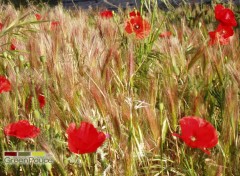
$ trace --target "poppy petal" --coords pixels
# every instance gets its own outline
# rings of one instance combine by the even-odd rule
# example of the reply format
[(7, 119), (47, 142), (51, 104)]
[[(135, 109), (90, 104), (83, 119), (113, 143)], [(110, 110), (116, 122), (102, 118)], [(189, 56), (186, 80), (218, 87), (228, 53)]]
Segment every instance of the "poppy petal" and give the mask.
[(0, 76), (0, 94), (4, 92), (9, 92), (11, 89), (11, 84), (9, 80), (3, 76)]
[(21, 139), (30, 138), (34, 138), (39, 135), (40, 131), (40, 129), (33, 125), (30, 125), (29, 121), (25, 120), (20, 120), (20, 121), (13, 123), (10, 124), (4, 128), (4, 131), (5, 135), (9, 136), (13, 136), (18, 138)]
[(107, 18), (106, 19), (114, 17), (113, 16), (113, 12), (109, 10), (105, 10), (105, 11), (100, 12), (100, 16), (103, 18)]
[(67, 130), (68, 138), (68, 146), (70, 151), (74, 153), (80, 154), (91, 153), (96, 152), (97, 148), (101, 146), (105, 140), (106, 139), (106, 135), (104, 133), (100, 132), (98, 132), (96, 128), (91, 124), (87, 122), (82, 122), (79, 128), (76, 128), (76, 125), (73, 123), (70, 124)]
[(140, 16), (135, 16), (137, 17), (133, 17), (128, 21), (127, 21), (125, 29), (126, 32), (130, 34), (134, 32), (136, 36), (137, 39), (142, 39), (148, 36), (150, 32), (151, 28), (150, 24)]
[(130, 22), (127, 22), (127, 24), (125, 28), (125, 31), (130, 34), (134, 31), (133, 30), (132, 26)]
[(140, 12), (139, 12), (135, 10), (133, 12), (132, 10), (129, 14), (130, 18), (131, 17), (141, 16)]
[(192, 148), (198, 148), (205, 152), (206, 154), (210, 154), (210, 152), (206, 149), (214, 147), (218, 142), (218, 138), (216, 129), (212, 126), (213, 125), (204, 119), (197, 117), (188, 116), (181, 119), (180, 120), (181, 133), (180, 135), (175, 133), (172, 135), (181, 138), (186, 144), (186, 145)]
[(235, 18), (235, 16), (232, 10), (228, 8), (226, 8), (220, 4), (219, 4), (215, 6), (215, 16), (216, 20), (220, 21), (223, 24), (229, 26), (237, 26), (237, 22)]
[(4, 25), (0, 22), (0, 31), (3, 29)]

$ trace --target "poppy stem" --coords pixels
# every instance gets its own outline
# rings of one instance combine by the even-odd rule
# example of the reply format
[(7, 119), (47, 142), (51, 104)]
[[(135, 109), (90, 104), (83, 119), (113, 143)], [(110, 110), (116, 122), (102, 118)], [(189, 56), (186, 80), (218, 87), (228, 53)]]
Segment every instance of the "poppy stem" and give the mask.
[(91, 162), (91, 170), (92, 174), (90, 175), (95, 176), (95, 165), (96, 161), (97, 157), (96, 159), (96, 155), (97, 154), (94, 153), (90, 154)]
[(200, 148), (202, 151), (208, 155), (211, 155), (211, 152), (205, 148)]
[(86, 167), (86, 160), (83, 159), (82, 156), (83, 155), (79, 155), (82, 165), (84, 172), (85, 175), (87, 176), (88, 174)]

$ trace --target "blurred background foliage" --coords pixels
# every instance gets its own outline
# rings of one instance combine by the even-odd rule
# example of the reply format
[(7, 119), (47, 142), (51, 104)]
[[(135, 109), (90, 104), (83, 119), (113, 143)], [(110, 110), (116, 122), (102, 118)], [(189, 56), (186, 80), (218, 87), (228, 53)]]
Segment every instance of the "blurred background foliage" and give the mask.
[(19, 8), (21, 6), (28, 6), (30, 4), (38, 5), (39, 4), (46, 3), (50, 5), (51, 6), (57, 5), (59, 3), (63, 1), (61, 0), (0, 0), (0, 2), (6, 4), (10, 3), (14, 4), (15, 7)]

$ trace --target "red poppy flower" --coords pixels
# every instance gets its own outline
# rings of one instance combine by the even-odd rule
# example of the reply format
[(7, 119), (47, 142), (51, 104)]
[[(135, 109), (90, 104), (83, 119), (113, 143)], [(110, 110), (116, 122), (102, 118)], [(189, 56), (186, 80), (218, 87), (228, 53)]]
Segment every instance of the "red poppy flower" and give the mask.
[(52, 21), (51, 24), (51, 30), (55, 30), (60, 24), (60, 22), (58, 21)]
[(167, 31), (162, 33), (158, 36), (161, 38), (168, 38), (173, 34), (169, 31)]
[(102, 18), (106, 18), (106, 19), (114, 17), (113, 16), (113, 15), (112, 11), (108, 10), (106, 10), (101, 12), (100, 11), (100, 15)]
[(34, 138), (39, 135), (40, 131), (40, 129), (33, 125), (30, 125), (29, 121), (25, 120), (21, 120), (15, 123), (12, 123), (5, 127), (4, 130), (5, 135), (10, 136), (14, 136), (20, 139), (30, 138)]
[(127, 22), (125, 29), (126, 32), (130, 34), (133, 33), (135, 33), (137, 38), (140, 39), (142, 39), (148, 36), (150, 32), (151, 27), (149, 23), (145, 20), (141, 18), (143, 17), (137, 16), (135, 17), (133, 17), (128, 21)]
[(41, 20), (42, 16), (39, 14), (35, 14), (35, 16), (38, 21)]
[(137, 16), (141, 17), (141, 16), (140, 12), (139, 12), (135, 10), (129, 13), (130, 18), (131, 17), (135, 17)]
[(43, 94), (39, 94), (38, 97), (39, 105), (41, 109), (45, 106), (46, 102), (45, 100), (45, 96)]
[(192, 148), (198, 148), (205, 152), (205, 153), (209, 155), (210, 153), (211, 152), (206, 149), (211, 148), (213, 148), (218, 142), (218, 138), (216, 129), (207, 121), (203, 119), (198, 117), (194, 117), (188, 116), (189, 117), (184, 117), (181, 119), (180, 120), (181, 134), (180, 135), (175, 133), (173, 135), (178, 137), (182, 139), (186, 144), (187, 145)]
[(0, 94), (4, 92), (7, 92), (11, 90), (11, 84), (9, 80), (3, 76), (0, 76)]
[[(43, 109), (46, 103), (45, 97), (41, 92), (40, 90), (36, 90), (37, 97), (38, 99), (39, 106), (42, 110)], [(26, 102), (26, 109), (29, 111), (31, 107), (32, 103), (32, 100), (33, 96), (31, 95)]]
[(91, 153), (96, 152), (97, 148), (102, 145), (106, 138), (106, 135), (102, 132), (98, 132), (96, 128), (91, 124), (87, 122), (82, 122), (79, 128), (76, 128), (76, 125), (73, 123), (70, 124), (67, 130), (68, 138), (68, 146), (70, 151), (74, 153), (80, 154)]
[(11, 50), (16, 50), (16, 45), (12, 43), (11, 42), (10, 49)]
[(226, 8), (220, 4), (219, 4), (215, 6), (215, 18), (223, 24), (225, 25), (232, 26), (237, 26), (237, 24), (233, 11), (230, 9)]
[(1, 31), (4, 25), (0, 22), (0, 31)]
[(233, 27), (222, 25), (223, 24), (219, 24), (216, 30), (214, 31), (209, 32), (210, 40), (209, 44), (212, 45), (213, 45), (217, 42), (218, 42), (222, 45), (226, 45), (228, 44), (230, 40), (229, 39), (234, 33), (233, 29), (231, 28)]

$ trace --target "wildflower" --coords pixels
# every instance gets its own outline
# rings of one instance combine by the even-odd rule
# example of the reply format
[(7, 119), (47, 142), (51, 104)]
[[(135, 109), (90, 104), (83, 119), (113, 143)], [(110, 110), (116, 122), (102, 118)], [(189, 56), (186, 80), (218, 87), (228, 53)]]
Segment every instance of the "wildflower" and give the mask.
[(0, 32), (2, 30), (4, 25), (0, 22)]
[(113, 17), (113, 12), (109, 10), (105, 10), (105, 11), (100, 12), (100, 16), (103, 18), (104, 18), (108, 19)]
[(45, 97), (43, 94), (39, 94), (38, 96), (38, 100), (40, 108), (42, 109), (45, 105), (46, 104)]
[(162, 33), (158, 36), (161, 38), (168, 38), (173, 34), (169, 31), (167, 31)]
[(186, 144), (188, 146), (192, 148), (198, 148), (200, 149), (207, 154), (210, 155), (210, 151), (206, 149), (211, 148), (213, 148), (218, 142), (218, 138), (216, 129), (207, 121), (201, 118), (197, 117), (187, 116), (189, 117), (184, 117), (181, 119), (180, 120), (181, 133), (180, 135), (175, 133), (173, 135), (182, 139)]
[(142, 19), (142, 17), (138, 16), (134, 17), (133, 17), (128, 21), (127, 22), (125, 29), (126, 32), (130, 34), (133, 33), (135, 33), (137, 38), (140, 39), (142, 39), (148, 36), (150, 32), (151, 27), (147, 20)]
[(222, 25), (223, 24), (219, 24), (216, 30), (214, 31), (209, 32), (210, 40), (209, 44), (212, 45), (213, 45), (217, 42), (218, 42), (222, 45), (226, 45), (228, 44), (230, 40), (229, 39), (232, 35), (233, 37), (234, 32), (232, 28), (233, 27)]
[(34, 138), (39, 135), (40, 131), (40, 129), (33, 125), (30, 125), (29, 121), (25, 120), (21, 120), (15, 123), (12, 123), (5, 127), (4, 130), (5, 135), (10, 136), (14, 136), (20, 139), (30, 138)]
[[(45, 97), (41, 91), (40, 90), (36, 90), (37, 97), (39, 105), (40, 108), (43, 109), (46, 103)], [(30, 110), (32, 104), (32, 100), (33, 96), (31, 95), (26, 102), (26, 109), (29, 110)]]
[(0, 75), (0, 94), (4, 92), (7, 92), (11, 90), (11, 84), (9, 80), (3, 76)]
[(51, 24), (51, 30), (55, 30), (60, 24), (60, 22), (58, 21), (52, 21)]
[(219, 4), (215, 6), (215, 18), (219, 21), (224, 25), (231, 26), (237, 26), (237, 24), (233, 11), (230, 9), (226, 8), (220, 4)]
[(140, 12), (139, 12), (135, 10), (129, 13), (130, 18), (131, 17), (137, 17), (137, 16), (141, 17), (141, 16)]
[(39, 14), (35, 14), (35, 16), (38, 21), (42, 19), (42, 16)]
[(102, 145), (106, 138), (106, 135), (102, 132), (98, 132), (95, 127), (91, 124), (87, 122), (82, 122), (79, 128), (76, 128), (76, 125), (73, 123), (70, 124), (67, 130), (68, 138), (68, 146), (70, 151), (74, 153), (80, 154), (91, 153), (96, 152), (97, 148)]
[(12, 43), (11, 42), (10, 49), (11, 50), (16, 50), (16, 45)]

